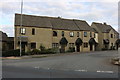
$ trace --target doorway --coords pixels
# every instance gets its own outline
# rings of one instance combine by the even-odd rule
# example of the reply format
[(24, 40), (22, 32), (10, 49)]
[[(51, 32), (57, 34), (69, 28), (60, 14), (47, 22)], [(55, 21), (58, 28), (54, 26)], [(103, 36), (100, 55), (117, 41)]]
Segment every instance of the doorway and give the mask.
[(93, 45), (90, 45), (90, 51), (94, 50), (93, 49)]
[(61, 45), (60, 53), (64, 53), (65, 51), (65, 45)]
[(77, 52), (80, 52), (80, 45), (76, 45)]

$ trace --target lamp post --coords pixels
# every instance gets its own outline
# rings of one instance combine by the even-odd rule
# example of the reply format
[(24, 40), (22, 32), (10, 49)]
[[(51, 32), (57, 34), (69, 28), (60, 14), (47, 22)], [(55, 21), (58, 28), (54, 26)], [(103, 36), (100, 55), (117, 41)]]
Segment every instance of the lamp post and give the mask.
[(22, 54), (22, 43), (21, 36), (22, 24), (22, 16), (23, 4), (23, 0), (21, 2), (21, 12), (20, 25), (20, 57)]

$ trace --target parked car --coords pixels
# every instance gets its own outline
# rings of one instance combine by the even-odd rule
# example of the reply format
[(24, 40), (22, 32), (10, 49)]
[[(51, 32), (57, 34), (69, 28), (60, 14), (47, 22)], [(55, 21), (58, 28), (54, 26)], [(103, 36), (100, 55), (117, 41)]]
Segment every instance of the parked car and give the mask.
[(119, 65), (120, 67), (120, 57), (116, 57), (118, 58), (113, 58), (111, 59), (111, 63), (115, 65)]

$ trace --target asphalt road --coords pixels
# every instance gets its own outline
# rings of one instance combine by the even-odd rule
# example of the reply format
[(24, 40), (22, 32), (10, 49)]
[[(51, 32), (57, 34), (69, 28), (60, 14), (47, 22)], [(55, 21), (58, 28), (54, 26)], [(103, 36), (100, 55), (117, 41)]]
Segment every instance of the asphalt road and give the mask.
[(3, 69), (3, 78), (118, 78), (118, 66), (114, 65), (111, 64), (110, 61), (111, 58), (118, 56), (117, 51), (103, 51), (99, 52), (92, 52), (88, 53), (76, 54), (56, 56), (41, 58), (24, 59), (18, 60), (3, 60), (2, 71)]

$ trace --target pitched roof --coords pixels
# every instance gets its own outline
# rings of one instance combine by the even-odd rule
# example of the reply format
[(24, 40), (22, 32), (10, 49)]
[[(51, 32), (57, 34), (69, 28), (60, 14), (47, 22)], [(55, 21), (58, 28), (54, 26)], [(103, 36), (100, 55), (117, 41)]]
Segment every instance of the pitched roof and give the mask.
[(111, 25), (108, 25), (104, 23), (105, 24), (93, 22), (92, 24), (96, 25), (96, 26), (101, 32), (105, 33), (109, 33), (110, 30), (114, 30), (115, 32), (115, 33), (119, 34), (118, 33)]
[(76, 20), (74, 18), (74, 21), (80, 30), (91, 30), (91, 28), (86, 21)]
[(7, 41), (7, 36), (8, 38), (7, 34), (1, 31), (0, 32), (0, 38), (1, 36), (0, 41)]
[[(40, 16), (35, 16), (22, 14), (22, 24), (23, 26), (32, 27), (30, 26), (35, 27), (47, 27), (51, 28), (52, 26), (50, 22), (49, 18)], [(21, 18), (21, 15), (19, 14), (15, 14), (15, 24), (16, 26), (20, 26), (21, 20), (20, 22)]]
[[(88, 25), (86, 21), (78, 20), (69, 19), (65, 19), (58, 17), (52, 17), (42, 16), (38, 16), (30, 15), (22, 14), (23, 15), (22, 20), (23, 18), (22, 23), (22, 25), (25, 26), (32, 27), (30, 26), (35, 27), (43, 27), (47, 28), (60, 29), (75, 30), (91, 30), (90, 26)], [(16, 14), (15, 15), (15, 26), (20, 26), (20, 24), (21, 14)]]

